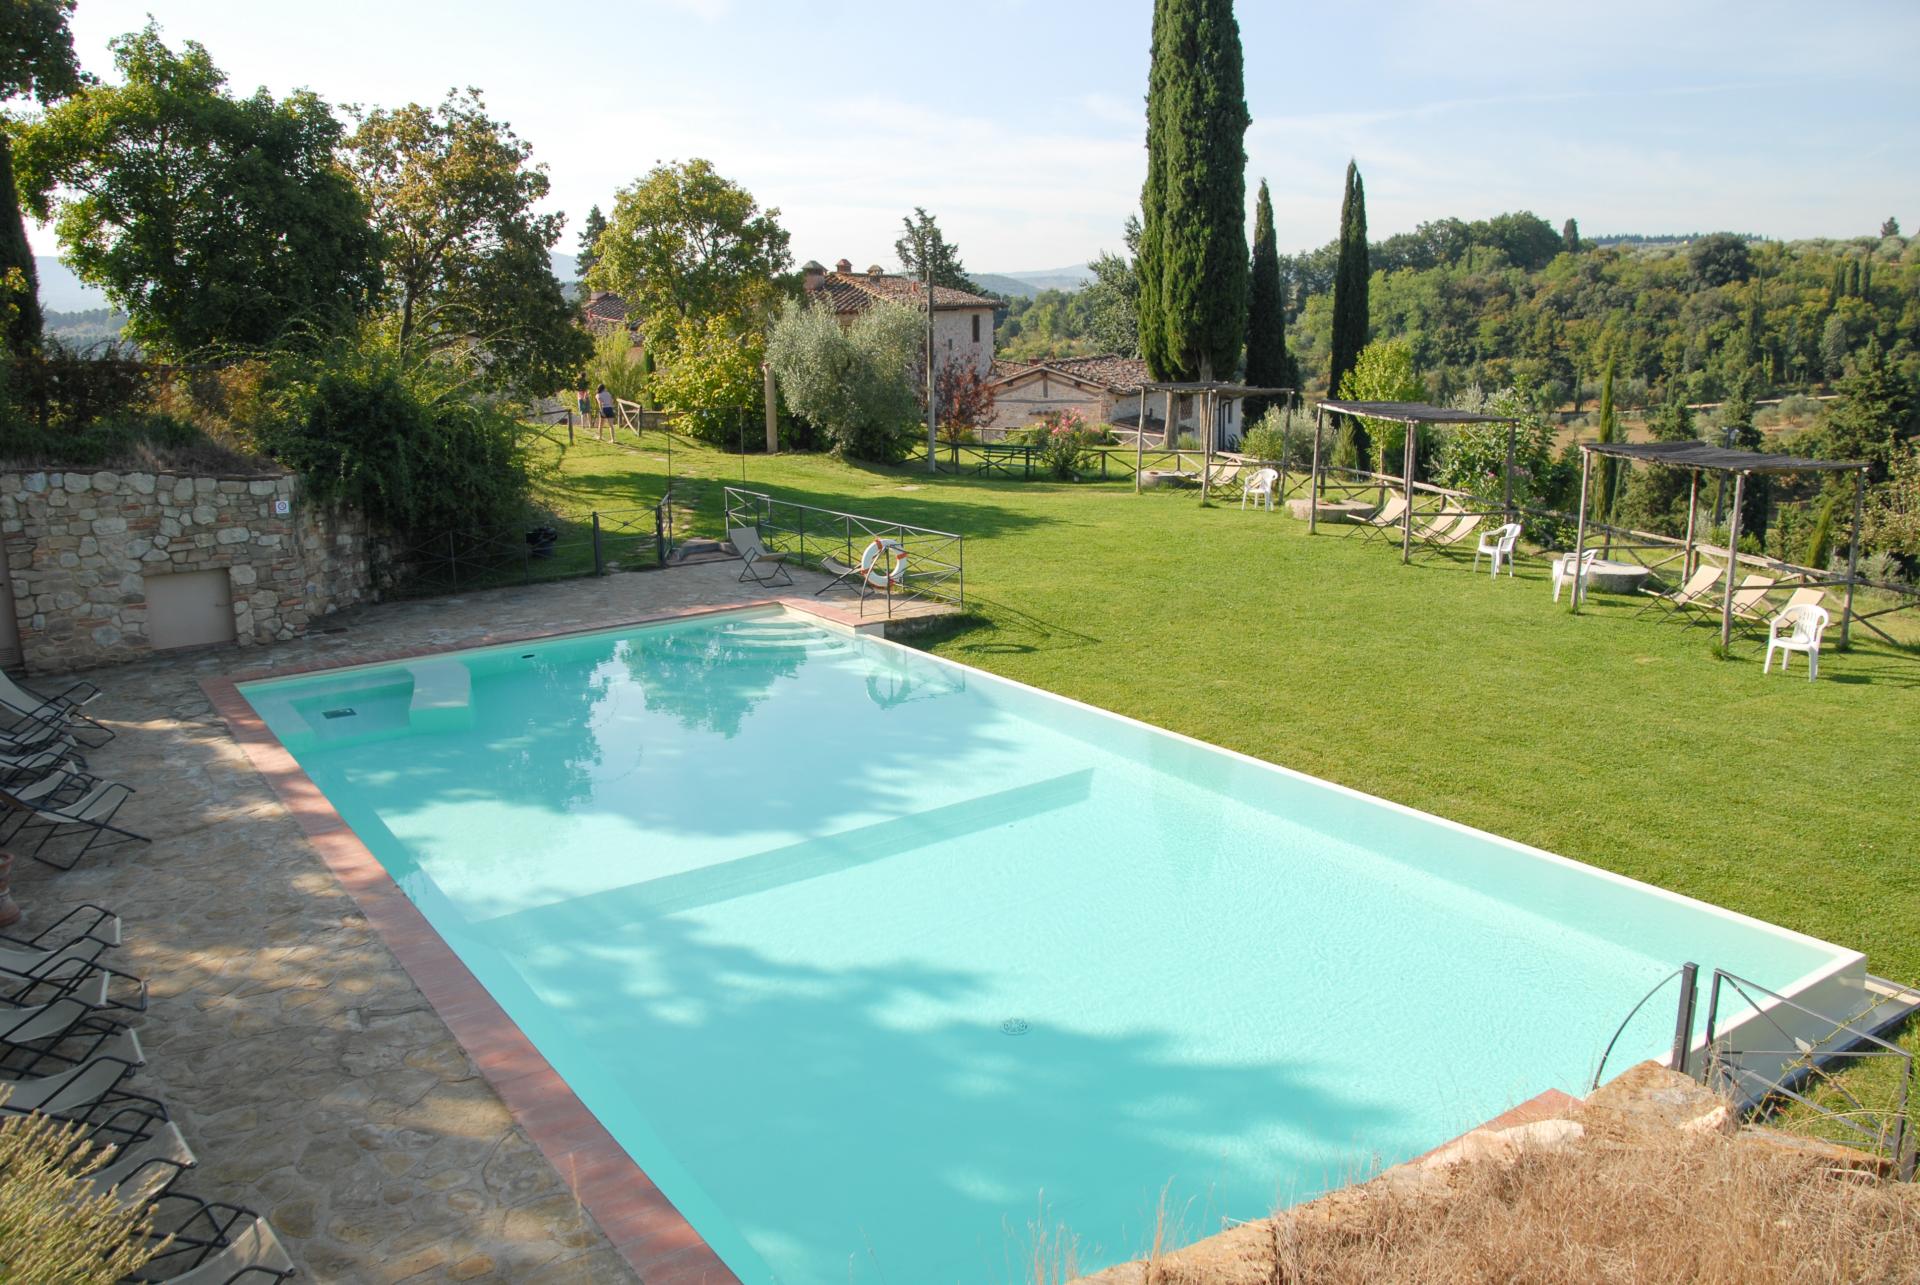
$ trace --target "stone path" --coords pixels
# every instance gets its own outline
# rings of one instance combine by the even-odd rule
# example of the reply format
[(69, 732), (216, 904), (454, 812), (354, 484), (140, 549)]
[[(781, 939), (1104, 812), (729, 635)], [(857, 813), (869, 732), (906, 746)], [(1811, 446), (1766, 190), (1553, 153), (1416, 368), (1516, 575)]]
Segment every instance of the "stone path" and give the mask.
[[(89, 759), (97, 773), (138, 789), (120, 818), (155, 842), (96, 851), (70, 873), (19, 860), (13, 889), (33, 922), (46, 923), (73, 903), (92, 900), (119, 910), (127, 932), (114, 964), (150, 979), (152, 1002), (138, 1029), (150, 1060), (135, 1086), (168, 1102), (201, 1162), (185, 1189), (266, 1213), (311, 1281), (615, 1282), (637, 1279), (546, 1159), (538, 1152), (231, 739), (200, 690), (200, 679), (218, 674), (298, 667), (429, 645), (456, 645), (501, 632), (562, 631), (763, 596), (767, 591), (736, 583), (736, 561), (365, 608), (330, 619), (329, 630), (275, 646), (166, 656), (89, 674), (106, 693), (90, 708), (120, 735)], [(820, 584), (801, 573), (797, 594)], [(28, 683), (58, 691), (58, 679)]]

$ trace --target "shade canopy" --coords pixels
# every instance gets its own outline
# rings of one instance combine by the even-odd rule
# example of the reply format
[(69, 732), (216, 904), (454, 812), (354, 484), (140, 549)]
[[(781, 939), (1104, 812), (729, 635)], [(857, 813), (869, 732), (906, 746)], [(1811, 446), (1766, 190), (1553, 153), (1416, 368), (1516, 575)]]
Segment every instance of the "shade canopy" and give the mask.
[(1414, 424), (1516, 423), (1515, 417), (1411, 402), (1371, 402), (1324, 400), (1317, 404), (1320, 410), (1366, 418)]
[(1142, 392), (1200, 393), (1207, 392), (1223, 394), (1229, 397), (1264, 396), (1274, 396), (1296, 393), (1293, 388), (1248, 386), (1218, 381), (1191, 381), (1187, 382), (1148, 382), (1139, 386)]
[(1867, 469), (1865, 462), (1815, 459), (1717, 446), (1701, 441), (1664, 442), (1581, 442), (1581, 450), (1596, 454), (1702, 470), (1742, 473), (1787, 473), (1809, 471), (1842, 471)]

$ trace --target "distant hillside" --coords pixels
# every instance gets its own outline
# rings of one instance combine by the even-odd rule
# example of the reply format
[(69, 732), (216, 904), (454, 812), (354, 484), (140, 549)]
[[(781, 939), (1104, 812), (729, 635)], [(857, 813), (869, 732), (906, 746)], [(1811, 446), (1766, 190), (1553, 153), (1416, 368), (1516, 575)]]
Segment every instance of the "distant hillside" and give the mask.
[(54, 256), (35, 256), (35, 266), (39, 279), (39, 294), (44, 311), (83, 312), (103, 308), (108, 304), (104, 293), (83, 283), (63, 264)]
[(94, 345), (119, 339), (126, 321), (126, 315), (103, 307), (82, 311), (44, 310), (44, 331), (50, 337), (58, 339), (71, 347), (84, 349)]
[(1045, 290), (1053, 289), (1071, 292), (1079, 290), (1094, 278), (1086, 263), (1061, 268), (1013, 273), (971, 273), (972, 279), (986, 291), (1010, 297), (1033, 297)]

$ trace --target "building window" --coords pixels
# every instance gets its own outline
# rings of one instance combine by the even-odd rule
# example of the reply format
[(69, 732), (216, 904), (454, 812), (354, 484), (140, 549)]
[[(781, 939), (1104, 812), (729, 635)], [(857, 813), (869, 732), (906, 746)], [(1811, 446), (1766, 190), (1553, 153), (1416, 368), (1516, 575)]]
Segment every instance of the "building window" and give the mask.
[(979, 344), (981, 337), (980, 317), (977, 313), (972, 315), (972, 343)]

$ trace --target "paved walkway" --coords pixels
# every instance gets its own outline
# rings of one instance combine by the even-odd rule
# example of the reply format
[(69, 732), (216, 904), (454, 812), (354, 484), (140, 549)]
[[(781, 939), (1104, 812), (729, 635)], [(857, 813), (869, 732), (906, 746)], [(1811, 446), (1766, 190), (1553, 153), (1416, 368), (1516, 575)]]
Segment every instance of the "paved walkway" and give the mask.
[[(770, 591), (736, 583), (737, 561), (364, 608), (329, 620), (327, 631), (268, 648), (178, 654), (90, 674), (105, 692), (91, 709), (120, 735), (89, 759), (100, 774), (138, 789), (121, 818), (155, 842), (98, 851), (70, 873), (19, 860), (14, 892), (33, 922), (45, 923), (78, 901), (114, 906), (127, 924), (116, 965), (150, 978), (152, 999), (139, 1031), (150, 1060), (135, 1086), (168, 1102), (201, 1162), (186, 1189), (265, 1212), (312, 1281), (633, 1281), (636, 1276), (524, 1133), (234, 743), (202, 694), (199, 680), (219, 674), (301, 667), (426, 646), (460, 645), (491, 634), (569, 631), (687, 608), (755, 600)], [(799, 572), (799, 586), (774, 592), (809, 594), (821, 581)]]

